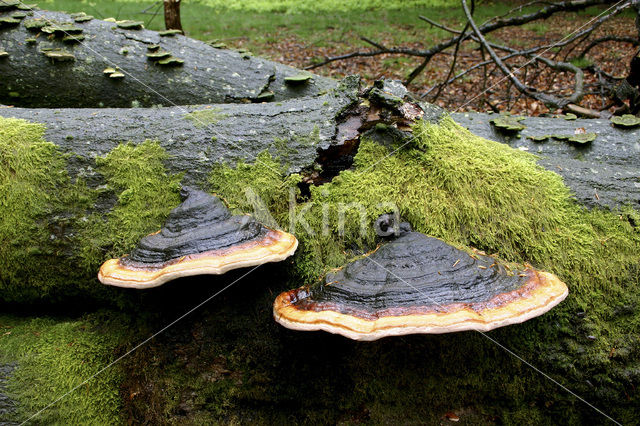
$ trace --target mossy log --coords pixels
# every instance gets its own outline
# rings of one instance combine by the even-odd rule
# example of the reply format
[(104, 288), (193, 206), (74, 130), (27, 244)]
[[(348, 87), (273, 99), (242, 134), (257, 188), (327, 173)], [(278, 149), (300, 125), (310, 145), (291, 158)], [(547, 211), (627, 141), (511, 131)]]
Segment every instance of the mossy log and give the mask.
[[(116, 302), (126, 313), (107, 312), (73, 326), (3, 318), (5, 355), (0, 361), (34, 367), (11, 373), (23, 392), (14, 394), (28, 416), (117, 357), (235, 280), (239, 283), (108, 370), (72, 399), (60, 401), (60, 411), (46, 410), (41, 422), (105, 422), (194, 423), (241, 421), (278, 424), (292, 419), (314, 423), (350, 421), (436, 423), (449, 411), (461, 413), (471, 422), (535, 423), (579, 423), (593, 418), (594, 412), (479, 334), (465, 333), (391, 339), (365, 345), (328, 335), (299, 333), (281, 328), (271, 318), (274, 295), (313, 281), (325, 271), (377, 247), (372, 227), (362, 236), (356, 211), (347, 213), (344, 233), (339, 231), (340, 206), (362, 205), (370, 223), (393, 202), (416, 230), (459, 246), (472, 246), (511, 262), (528, 262), (559, 275), (571, 289), (567, 300), (543, 317), (491, 332), (496, 340), (622, 422), (632, 423), (637, 416), (640, 348), (639, 334), (638, 210), (585, 209), (575, 204), (558, 176), (537, 166), (529, 154), (474, 136), (446, 117), (431, 125), (424, 120), (413, 128), (414, 138), (407, 139), (407, 126), (394, 115), (399, 110), (437, 121), (439, 110), (408, 107), (394, 87), (361, 92), (355, 79), (322, 96), (274, 103), (140, 109), (42, 109), (0, 108), (0, 260), (0, 301), (37, 304), (85, 312), (93, 299), (103, 307)], [(280, 225), (286, 226), (292, 196), (298, 204), (292, 214), (305, 217), (313, 233), (298, 229), (299, 249), (291, 260), (262, 267), (245, 278), (246, 271), (181, 280), (142, 294), (99, 285), (95, 275), (103, 260), (128, 253), (141, 237), (158, 229), (178, 200), (179, 183), (188, 181), (219, 195), (234, 210), (252, 212), (247, 187), (259, 195)], [(23, 349), (42, 334), (38, 358)], [(33, 376), (52, 381), (55, 386), (29, 387)], [(307, 178), (322, 185), (308, 187), (305, 195), (296, 184)], [(331, 227), (325, 231), (322, 221), (326, 205)], [(97, 363), (77, 365), (85, 356)], [(365, 131), (369, 137), (353, 144)]]
[[(7, 53), (0, 58), (0, 104), (28, 107), (128, 107), (135, 106), (203, 104), (211, 103), (280, 101), (285, 99), (316, 95), (336, 86), (335, 80), (309, 74), (310, 78), (302, 84), (289, 84), (286, 79), (300, 75), (300, 70), (253, 56), (248, 52), (214, 48), (209, 44), (177, 34), (168, 34), (142, 29), (138, 23), (103, 21), (82, 16), (46, 11), (34, 11), (32, 16), (28, 16), (11, 24), (0, 24), (0, 51)], [(10, 18), (15, 10), (0, 11), (0, 18)], [(162, 52), (163, 58), (157, 58), (158, 52)], [(113, 69), (113, 73), (104, 73), (108, 69)]]

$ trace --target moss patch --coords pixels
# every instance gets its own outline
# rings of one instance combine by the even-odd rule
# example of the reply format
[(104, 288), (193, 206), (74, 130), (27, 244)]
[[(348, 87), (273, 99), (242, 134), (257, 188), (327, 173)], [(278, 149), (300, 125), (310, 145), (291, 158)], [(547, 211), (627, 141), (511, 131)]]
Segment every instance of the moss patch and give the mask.
[(118, 366), (106, 370), (50, 407), (44, 408), (98, 372), (116, 358), (115, 353), (126, 326), (119, 315), (99, 313), (77, 320), (58, 320), (50, 318), (21, 318), (4, 315), (0, 317), (0, 362), (18, 364), (7, 384), (8, 394), (17, 404), (14, 421), (25, 421), (39, 411), (46, 409), (32, 420), (39, 424), (118, 424), (122, 422), (120, 407), (119, 385), (122, 380), (122, 373)]
[(192, 121), (196, 127), (206, 127), (212, 124), (215, 124), (227, 117), (225, 113), (221, 113), (221, 109), (217, 108), (213, 108), (209, 109), (205, 109), (201, 110), (193, 111), (185, 115), (185, 119)]
[[(67, 230), (78, 218), (82, 217), (92, 201), (83, 182), (73, 183), (68, 176), (65, 158), (52, 143), (43, 140), (44, 126), (17, 119), (0, 118), (0, 216), (0, 288), (3, 300), (19, 300), (23, 298), (47, 298), (58, 284), (51, 277), (75, 275), (71, 272), (66, 271), (59, 258), (69, 241), (70, 236)], [(71, 287), (83, 287), (83, 282), (75, 283), (72, 278)]]
[(102, 262), (111, 257), (119, 257), (129, 252), (142, 237), (159, 229), (169, 212), (180, 203), (179, 186), (181, 175), (171, 175), (167, 173), (164, 163), (168, 157), (163, 148), (156, 142), (148, 140), (138, 145), (130, 143), (121, 144), (104, 157), (96, 158), (97, 170), (104, 175), (107, 183), (104, 195), (113, 195), (118, 199), (110, 212), (105, 215), (93, 214), (84, 225), (79, 240), (82, 245), (79, 250), (82, 266), (87, 269), (96, 271)]

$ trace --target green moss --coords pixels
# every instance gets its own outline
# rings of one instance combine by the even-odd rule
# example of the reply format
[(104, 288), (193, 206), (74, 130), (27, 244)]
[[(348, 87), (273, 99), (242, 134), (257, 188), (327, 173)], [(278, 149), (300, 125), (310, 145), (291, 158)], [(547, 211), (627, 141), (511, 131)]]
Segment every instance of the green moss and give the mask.
[[(230, 208), (244, 212), (250, 212), (255, 210), (257, 198), (262, 201), (264, 209), (260, 211), (264, 220), (270, 221), (270, 218), (264, 217), (264, 213), (272, 214), (277, 224), (283, 225), (286, 219), (290, 201), (292, 197), (294, 201), (299, 192), (296, 185), (301, 181), (301, 176), (297, 174), (286, 176), (285, 169), (277, 159), (267, 152), (262, 152), (257, 158), (254, 164), (247, 164), (241, 161), (233, 168), (223, 164), (214, 166), (209, 176), (210, 189), (221, 196), (226, 201)], [(259, 211), (262, 206), (258, 206)]]
[[(118, 365), (110, 368), (83, 384), (85, 380), (89, 379), (115, 359), (115, 352), (126, 329), (122, 315), (99, 313), (77, 320), (59, 320), (47, 318), (22, 318), (4, 315), (0, 317), (0, 362), (17, 365), (7, 384), (8, 396), (17, 403), (16, 412), (12, 413), (16, 421), (25, 421), (38, 412), (44, 409), (33, 421), (39, 424), (121, 424), (121, 419), (119, 387), (123, 377)], [(47, 408), (52, 403), (63, 396), (60, 401)], [(77, 390), (72, 391), (77, 385), (82, 385)]]
[(193, 122), (196, 127), (206, 127), (212, 124), (215, 124), (224, 119), (228, 116), (226, 114), (222, 113), (220, 108), (212, 108), (206, 109), (193, 111), (185, 115), (184, 118)]
[[(57, 150), (56, 146), (43, 140), (44, 126), (17, 119), (0, 118), (0, 191), (3, 195), (0, 201), (0, 287), (4, 300), (18, 300), (24, 297), (45, 297), (58, 285), (50, 278), (58, 274), (70, 276), (58, 260), (58, 255), (68, 242), (67, 228), (82, 216), (92, 202), (82, 182), (73, 183), (68, 176), (65, 157)], [(71, 285), (78, 288), (80, 282)]]
[(79, 249), (81, 263), (86, 269), (96, 271), (102, 262), (111, 257), (118, 257), (129, 252), (142, 237), (159, 229), (170, 211), (180, 203), (179, 192), (180, 175), (169, 175), (163, 163), (169, 158), (163, 148), (156, 142), (148, 140), (138, 145), (128, 143), (119, 145), (107, 155), (96, 159), (97, 170), (103, 175), (107, 182), (106, 193), (115, 195), (117, 202), (110, 212), (104, 216), (96, 214), (92, 215), (84, 225), (79, 240), (82, 245)]
[[(391, 205), (397, 206), (401, 215), (418, 231), (441, 238), (457, 246), (472, 246), (500, 256), (507, 261), (529, 262), (556, 273), (573, 283), (572, 292), (587, 297), (594, 291), (611, 291), (610, 282), (625, 275), (638, 261), (637, 253), (640, 237), (626, 218), (639, 215), (630, 208), (618, 214), (586, 210), (575, 204), (559, 176), (538, 166), (534, 156), (473, 135), (446, 118), (440, 125), (424, 123), (415, 128), (416, 139), (410, 148), (402, 148), (389, 157), (390, 149), (371, 141), (363, 141), (355, 158), (354, 169), (341, 172), (331, 183), (311, 188), (311, 202), (297, 205), (315, 235), (300, 234), (302, 256), (310, 256), (316, 266), (340, 266), (329, 259), (344, 261), (343, 251), (354, 243), (364, 250), (373, 246), (376, 240), (370, 223), (380, 214), (389, 211)], [(246, 208), (243, 189), (248, 186), (266, 194), (282, 183), (283, 169), (267, 157), (263, 157), (255, 166), (242, 165), (238, 170), (215, 171), (210, 180), (230, 204)], [(366, 232), (361, 234), (359, 217), (362, 213), (366, 219)], [(340, 205), (345, 213), (344, 230), (338, 222)], [(266, 196), (275, 199), (287, 199), (286, 194), (279, 189), (277, 196)], [(329, 217), (327, 230), (322, 229), (322, 215)], [(281, 203), (274, 216), (285, 218)], [(357, 209), (353, 203), (363, 206), (363, 212)], [(280, 177), (270, 169), (280, 170)]]

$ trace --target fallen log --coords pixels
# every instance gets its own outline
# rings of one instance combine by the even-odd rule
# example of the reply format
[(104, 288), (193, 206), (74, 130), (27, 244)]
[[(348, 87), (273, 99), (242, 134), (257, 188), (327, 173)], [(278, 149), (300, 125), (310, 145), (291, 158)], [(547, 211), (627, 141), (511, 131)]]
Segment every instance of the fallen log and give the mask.
[[(290, 100), (281, 103), (227, 104), (154, 108), (42, 109), (0, 108), (0, 152), (3, 158), (0, 169), (0, 186), (6, 193), (6, 201), (0, 211), (6, 211), (5, 232), (0, 231), (0, 238), (7, 250), (1, 264), (0, 283), (14, 290), (2, 292), (0, 298), (25, 299), (24, 288), (31, 289), (20, 282), (20, 277), (42, 270), (37, 264), (67, 264), (52, 283), (74, 271), (66, 261), (88, 262), (91, 279), (74, 277), (75, 283), (92, 282), (97, 259), (104, 257), (105, 247), (118, 247), (116, 233), (131, 243), (160, 225), (169, 210), (178, 204), (177, 191), (180, 184), (208, 188), (207, 179), (215, 166), (223, 164), (235, 167), (238, 162), (264, 164), (259, 155), (265, 154), (276, 160), (265, 165), (265, 173), (301, 173), (303, 185), (327, 181), (351, 165), (362, 134), (374, 132), (377, 124), (395, 129), (389, 136), (404, 137), (411, 132), (410, 126), (419, 118), (438, 120), (440, 109), (402, 99), (406, 91), (397, 96), (377, 88), (361, 92), (358, 77), (350, 77), (324, 95)], [(127, 218), (117, 218), (118, 229), (110, 228), (108, 217), (120, 206), (131, 205), (132, 199), (138, 210)], [(35, 261), (24, 268), (12, 269), (26, 257)], [(79, 241), (86, 248), (84, 255), (72, 246)], [(95, 220), (98, 226), (86, 226), (90, 236), (79, 229)], [(32, 275), (30, 279), (41, 284), (48, 279)], [(24, 254), (30, 246), (35, 256)]]
[(20, 11), (4, 7), (0, 12), (0, 57), (0, 104), (29, 107), (61, 108), (154, 106), (163, 106), (237, 102), (281, 101), (286, 99), (318, 95), (336, 86), (336, 81), (253, 56), (249, 52), (216, 48), (206, 43), (171, 32), (157, 32), (143, 29), (141, 22), (126, 21), (112, 22), (98, 20), (84, 15), (45, 11)]

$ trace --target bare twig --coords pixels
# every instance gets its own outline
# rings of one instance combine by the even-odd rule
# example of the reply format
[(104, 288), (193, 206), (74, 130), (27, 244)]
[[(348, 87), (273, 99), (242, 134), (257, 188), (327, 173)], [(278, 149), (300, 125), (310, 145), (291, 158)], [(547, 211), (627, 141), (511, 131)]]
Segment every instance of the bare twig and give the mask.
[(431, 25), (451, 33), (459, 35), (466, 31), (466, 30), (461, 31), (453, 29), (450, 28), (444, 25), (434, 21), (422, 15), (419, 15), (418, 18), (430, 24)]
[(579, 57), (583, 57), (593, 48), (599, 44), (602, 43), (611, 41), (629, 43), (635, 46), (640, 45), (640, 40), (637, 39), (639, 38), (608, 35), (601, 37), (595, 39), (580, 52)]

